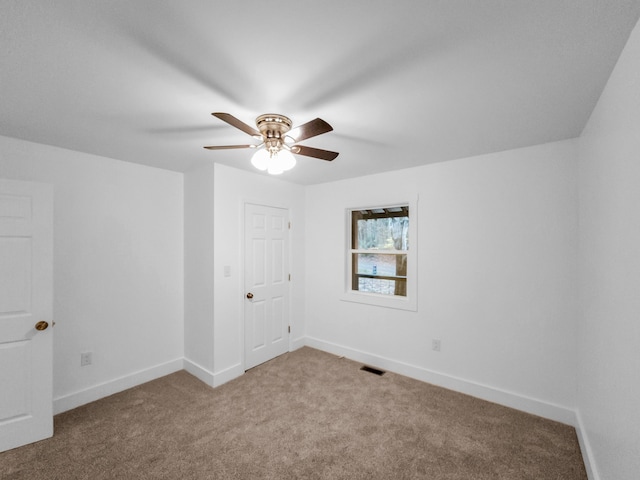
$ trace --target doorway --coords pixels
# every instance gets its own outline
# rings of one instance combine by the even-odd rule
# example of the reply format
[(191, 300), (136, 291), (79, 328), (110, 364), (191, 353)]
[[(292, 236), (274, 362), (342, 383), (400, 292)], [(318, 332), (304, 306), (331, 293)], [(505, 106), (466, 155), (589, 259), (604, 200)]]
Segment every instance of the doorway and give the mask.
[(289, 312), (290, 308), (289, 287), (289, 213), (287, 209), (247, 203), (244, 212), (245, 223), (244, 276), (245, 297), (244, 302), (244, 341), (245, 371), (289, 351)]

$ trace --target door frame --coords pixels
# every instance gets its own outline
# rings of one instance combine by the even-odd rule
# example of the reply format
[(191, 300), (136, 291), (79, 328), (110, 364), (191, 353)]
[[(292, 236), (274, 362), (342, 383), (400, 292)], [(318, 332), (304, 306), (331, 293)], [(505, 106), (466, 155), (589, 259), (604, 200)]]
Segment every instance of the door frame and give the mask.
[[(261, 200), (245, 198), (241, 203), (241, 220), (240, 224), (241, 232), (240, 265), (241, 276), (240, 283), (240, 289), (241, 293), (239, 301), (239, 307), (242, 314), (240, 324), (240, 344), (242, 373), (246, 372), (245, 331), (245, 324), (246, 320), (245, 316), (246, 272), (245, 267), (246, 251), (246, 205), (255, 205), (263, 207), (276, 208), (286, 210), (289, 224), (291, 225), (291, 207), (273, 202), (266, 202)], [(293, 269), (292, 264), (293, 259), (292, 252), (292, 227), (287, 229), (288, 241), (288, 250), (287, 254), (288, 258), (289, 275)], [(289, 324), (291, 327), (293, 322), (292, 311), (292, 284), (294, 280), (293, 277), (287, 284), (288, 296), (287, 307), (289, 310)], [(291, 338), (293, 338), (290, 331), (287, 340), (287, 352), (290, 352), (292, 348)]]

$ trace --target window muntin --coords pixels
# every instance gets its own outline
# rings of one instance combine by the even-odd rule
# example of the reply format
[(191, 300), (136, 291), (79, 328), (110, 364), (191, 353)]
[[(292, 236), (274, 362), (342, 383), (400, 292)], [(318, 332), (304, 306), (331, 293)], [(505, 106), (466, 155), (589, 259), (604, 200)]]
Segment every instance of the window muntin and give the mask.
[(351, 290), (366, 293), (399, 297), (407, 297), (407, 261), (409, 246), (409, 205), (383, 207), (351, 211)]

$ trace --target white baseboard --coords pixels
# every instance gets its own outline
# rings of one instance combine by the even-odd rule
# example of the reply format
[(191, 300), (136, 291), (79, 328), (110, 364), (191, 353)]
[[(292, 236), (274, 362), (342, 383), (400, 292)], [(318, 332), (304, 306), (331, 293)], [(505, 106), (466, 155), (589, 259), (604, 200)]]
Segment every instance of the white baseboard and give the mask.
[(214, 385), (214, 373), (198, 364), (186, 358), (184, 360), (184, 369), (189, 373), (197, 378), (207, 385), (212, 386)]
[(290, 345), (290, 351), (294, 351), (299, 349), (305, 346), (306, 344), (306, 337), (300, 337), (295, 339), (291, 340)]
[(576, 415), (572, 409), (549, 403), (533, 398), (448, 375), (380, 356), (310, 337), (305, 337), (307, 346), (338, 355), (378, 368), (396, 373), (475, 397), (576, 427)]
[(53, 413), (58, 414), (122, 391), (175, 372), (183, 369), (183, 357), (147, 369), (141, 370), (119, 378), (90, 387), (86, 389), (59, 397), (53, 400)]
[(213, 383), (212, 386), (217, 387), (225, 383), (243, 375), (245, 370), (241, 364), (237, 364), (219, 372), (214, 373)]
[(589, 480), (601, 480), (597, 470), (593, 453), (583, 422), (580, 411), (576, 411), (577, 424), (575, 426), (579, 444), (583, 458), (587, 475)]
[(212, 387), (217, 387), (244, 374), (244, 370), (241, 364), (238, 364), (218, 372), (212, 372), (196, 363), (185, 358), (184, 361), (184, 369), (188, 372), (196, 377), (206, 384)]

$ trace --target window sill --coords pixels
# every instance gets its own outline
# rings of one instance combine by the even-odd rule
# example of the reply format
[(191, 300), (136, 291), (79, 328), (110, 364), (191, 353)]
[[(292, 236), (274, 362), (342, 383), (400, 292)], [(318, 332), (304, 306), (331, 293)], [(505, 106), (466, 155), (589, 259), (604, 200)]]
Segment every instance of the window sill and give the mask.
[(340, 300), (343, 301), (363, 304), (388, 308), (410, 311), (417, 311), (417, 302), (415, 298), (400, 296), (396, 296), (371, 293), (367, 293), (355, 291), (350, 291), (342, 294)]

